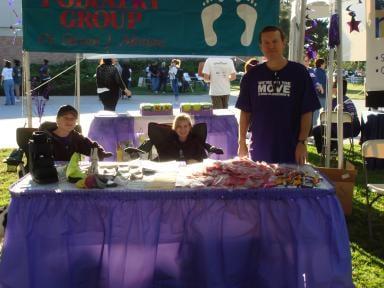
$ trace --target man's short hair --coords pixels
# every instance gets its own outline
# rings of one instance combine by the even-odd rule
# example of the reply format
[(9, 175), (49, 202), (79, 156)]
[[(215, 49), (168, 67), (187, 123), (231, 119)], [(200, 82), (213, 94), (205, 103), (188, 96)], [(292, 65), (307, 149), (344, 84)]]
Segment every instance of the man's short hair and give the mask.
[(259, 43), (261, 43), (262, 37), (262, 35), (263, 33), (272, 32), (278, 31), (280, 34), (281, 39), (284, 43), (285, 39), (285, 35), (281, 28), (280, 28), (276, 26), (267, 26), (262, 29), (262, 30), (259, 34)]
[(320, 58), (316, 60), (315, 63), (316, 68), (320, 68), (322, 64), (323, 65), (325, 62), (325, 60), (321, 58)]
[(112, 65), (112, 59), (108, 58), (104, 58), (102, 59), (104, 64), (108, 65)]
[(78, 112), (73, 106), (69, 105), (64, 105), (60, 107), (57, 113), (57, 118), (61, 117), (67, 114), (72, 114), (77, 120), (78, 116)]
[(45, 59), (42, 61), (46, 64), (50, 63), (49, 62), (49, 60)]

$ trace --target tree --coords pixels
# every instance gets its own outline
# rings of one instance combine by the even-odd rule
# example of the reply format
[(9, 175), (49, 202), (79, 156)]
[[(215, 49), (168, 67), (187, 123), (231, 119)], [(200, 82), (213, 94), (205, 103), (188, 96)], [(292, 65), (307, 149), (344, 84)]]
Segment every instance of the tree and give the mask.
[[(313, 50), (317, 54), (317, 58), (327, 58), (328, 54), (328, 21), (327, 19), (321, 20), (323, 19), (307, 19), (306, 24), (305, 40), (305, 44), (307, 48), (306, 51), (308, 51), (308, 47)], [(312, 58), (314, 57), (309, 57)]]

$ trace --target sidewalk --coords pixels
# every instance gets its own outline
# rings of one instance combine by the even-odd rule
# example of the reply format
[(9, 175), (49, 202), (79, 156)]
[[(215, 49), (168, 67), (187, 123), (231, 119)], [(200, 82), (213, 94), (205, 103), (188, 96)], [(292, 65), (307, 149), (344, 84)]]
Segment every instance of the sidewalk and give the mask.
[[(0, 123), (1, 131), (3, 136), (0, 140), (0, 148), (16, 148), (16, 128), (27, 126), (27, 119), (23, 112), (21, 103), (17, 103), (13, 106), (7, 106), (3, 105), (4, 98), (0, 96)], [(117, 113), (126, 113), (126, 111), (138, 110), (141, 103), (149, 102), (154, 103), (167, 102), (174, 103), (174, 95), (167, 94), (169, 95), (134, 95), (130, 100), (124, 99), (120, 99), (117, 106)], [(84, 136), (88, 134), (89, 127), (95, 113), (102, 110), (102, 105), (97, 96), (81, 96), (80, 101), (80, 123), (82, 127)], [(68, 104), (75, 106), (76, 97), (72, 96), (51, 96), (45, 107), (42, 122), (47, 121), (55, 121), (56, 114), (58, 109), (61, 105)], [(179, 103), (186, 102), (211, 102), (210, 98), (207, 94), (203, 95), (196, 95), (180, 94)], [(230, 107), (233, 108), (237, 98), (237, 96), (230, 96)], [(39, 127), (39, 122), (38, 117), (33, 117), (33, 127)], [(32, 104), (33, 114), (35, 116), (35, 104)], [(179, 108), (179, 104), (174, 104), (174, 108)]]

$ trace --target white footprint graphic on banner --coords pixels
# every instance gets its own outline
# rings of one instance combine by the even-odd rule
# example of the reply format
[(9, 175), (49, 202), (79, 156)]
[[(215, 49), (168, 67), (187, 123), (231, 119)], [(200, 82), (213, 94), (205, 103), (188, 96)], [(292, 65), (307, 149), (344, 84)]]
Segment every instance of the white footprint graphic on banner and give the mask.
[[(237, 7), (237, 14), (245, 23), (245, 29), (241, 36), (240, 41), (243, 46), (249, 46), (252, 42), (254, 34), (254, 30), (256, 25), (257, 17), (257, 12), (255, 8), (257, 4), (255, 0), (237, 0), (235, 1), (239, 3)], [(246, 2), (248, 3), (243, 3)]]
[(202, 6), (203, 4), (203, 9), (201, 13), (201, 19), (203, 27), (205, 41), (207, 45), (212, 46), (216, 45), (217, 43), (217, 37), (216, 33), (213, 28), (213, 25), (216, 20), (221, 16), (222, 12), (222, 8), (221, 3), (225, 0), (204, 0)]

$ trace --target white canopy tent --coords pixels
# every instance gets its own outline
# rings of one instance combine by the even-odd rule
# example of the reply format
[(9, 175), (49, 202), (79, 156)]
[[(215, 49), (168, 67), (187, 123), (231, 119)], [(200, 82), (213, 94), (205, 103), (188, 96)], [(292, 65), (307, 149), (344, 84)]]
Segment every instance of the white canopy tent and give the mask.
[[(341, 37), (342, 25), (342, 0), (317, 1), (315, 0), (292, 0), (291, 21), (291, 25), (289, 49), (289, 58), (294, 61), (303, 62), (304, 46), (305, 21), (307, 14), (312, 19), (330, 17), (334, 14), (339, 14), (339, 33)], [(338, 139), (338, 167), (342, 169), (344, 164), (343, 145), (343, 127), (342, 123), (343, 111), (343, 97), (342, 86), (343, 78), (341, 65), (343, 60), (341, 50), (342, 52), (342, 39), (340, 36), (340, 43), (337, 47), (329, 49), (328, 67), (333, 67), (334, 63), (334, 56), (336, 52), (337, 69), (336, 67), (337, 95), (338, 111), (337, 115), (338, 121), (337, 131)], [(332, 69), (328, 69), (328, 73), (327, 98), (326, 103), (327, 123), (331, 123), (332, 99), (332, 88), (333, 73)], [(325, 134), (326, 136), (325, 150), (326, 158), (325, 166), (330, 167), (330, 149), (331, 125), (327, 125)]]

